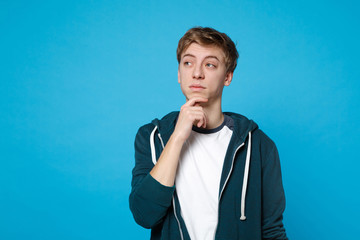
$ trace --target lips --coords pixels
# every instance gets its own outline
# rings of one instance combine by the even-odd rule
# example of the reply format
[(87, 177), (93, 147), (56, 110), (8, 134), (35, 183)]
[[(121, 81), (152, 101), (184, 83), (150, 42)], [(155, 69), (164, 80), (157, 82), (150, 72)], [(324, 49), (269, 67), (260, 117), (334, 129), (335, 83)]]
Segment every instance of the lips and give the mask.
[(205, 87), (199, 84), (192, 84), (192, 86), (191, 84), (189, 88), (193, 90), (201, 90), (205, 89)]

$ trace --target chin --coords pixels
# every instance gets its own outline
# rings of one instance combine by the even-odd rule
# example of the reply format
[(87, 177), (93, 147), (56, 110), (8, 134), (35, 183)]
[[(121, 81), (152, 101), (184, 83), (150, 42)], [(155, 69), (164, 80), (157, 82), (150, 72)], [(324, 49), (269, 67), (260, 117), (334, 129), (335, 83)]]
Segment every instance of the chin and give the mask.
[(195, 97), (200, 97), (207, 98), (209, 97), (205, 94), (200, 92), (192, 92), (190, 93), (189, 93), (185, 95), (187, 99), (189, 99)]
[(194, 94), (186, 96), (185, 96), (187, 101), (193, 98), (198, 97), (204, 97), (200, 95), (192, 95)]

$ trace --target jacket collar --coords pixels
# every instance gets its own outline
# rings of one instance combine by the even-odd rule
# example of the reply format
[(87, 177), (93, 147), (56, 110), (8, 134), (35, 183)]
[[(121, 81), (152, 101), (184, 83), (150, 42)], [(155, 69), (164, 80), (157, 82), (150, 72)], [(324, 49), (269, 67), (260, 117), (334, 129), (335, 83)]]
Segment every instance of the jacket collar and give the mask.
[[(249, 132), (254, 130), (258, 128), (258, 125), (252, 120), (250, 120), (244, 116), (236, 113), (228, 112), (224, 112), (224, 114), (229, 115), (234, 121), (234, 127), (233, 132), (236, 143), (240, 143), (245, 142), (247, 136)], [(158, 130), (165, 144), (166, 144), (174, 130), (179, 112), (177, 110), (166, 115), (160, 120), (156, 118), (151, 122), (158, 127)]]

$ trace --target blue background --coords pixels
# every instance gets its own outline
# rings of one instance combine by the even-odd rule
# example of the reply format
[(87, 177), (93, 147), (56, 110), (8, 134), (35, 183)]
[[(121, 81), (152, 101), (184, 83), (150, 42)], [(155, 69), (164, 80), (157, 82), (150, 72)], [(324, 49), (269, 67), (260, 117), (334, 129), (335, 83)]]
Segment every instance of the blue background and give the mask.
[(173, 110), (178, 110), (185, 100), (178, 86), (176, 52), (177, 42), (187, 29), (197, 25), (213, 27), (228, 34), (237, 44), (240, 56), (232, 84), (224, 91), (223, 110), (238, 112), (255, 120), (276, 143), (280, 152), (287, 203), (284, 222), (290, 239), (355, 239), (358, 235), (360, 193), (359, 182), (360, 107), (359, 58), (360, 51), (359, 4), (355, 1), (183, 1), (162, 1), (0, 1), (0, 239), (148, 239), (149, 231), (136, 225), (128, 208), (128, 198), (134, 157), (133, 142), (138, 127)]

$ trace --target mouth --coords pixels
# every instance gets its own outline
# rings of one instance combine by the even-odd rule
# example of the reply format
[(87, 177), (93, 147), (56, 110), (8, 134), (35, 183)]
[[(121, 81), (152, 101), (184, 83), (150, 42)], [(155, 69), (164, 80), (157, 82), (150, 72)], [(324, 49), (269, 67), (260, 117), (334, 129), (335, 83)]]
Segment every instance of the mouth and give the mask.
[(190, 84), (189, 88), (195, 91), (200, 91), (204, 89), (205, 89), (205, 87), (201, 85), (195, 84), (191, 85)]

